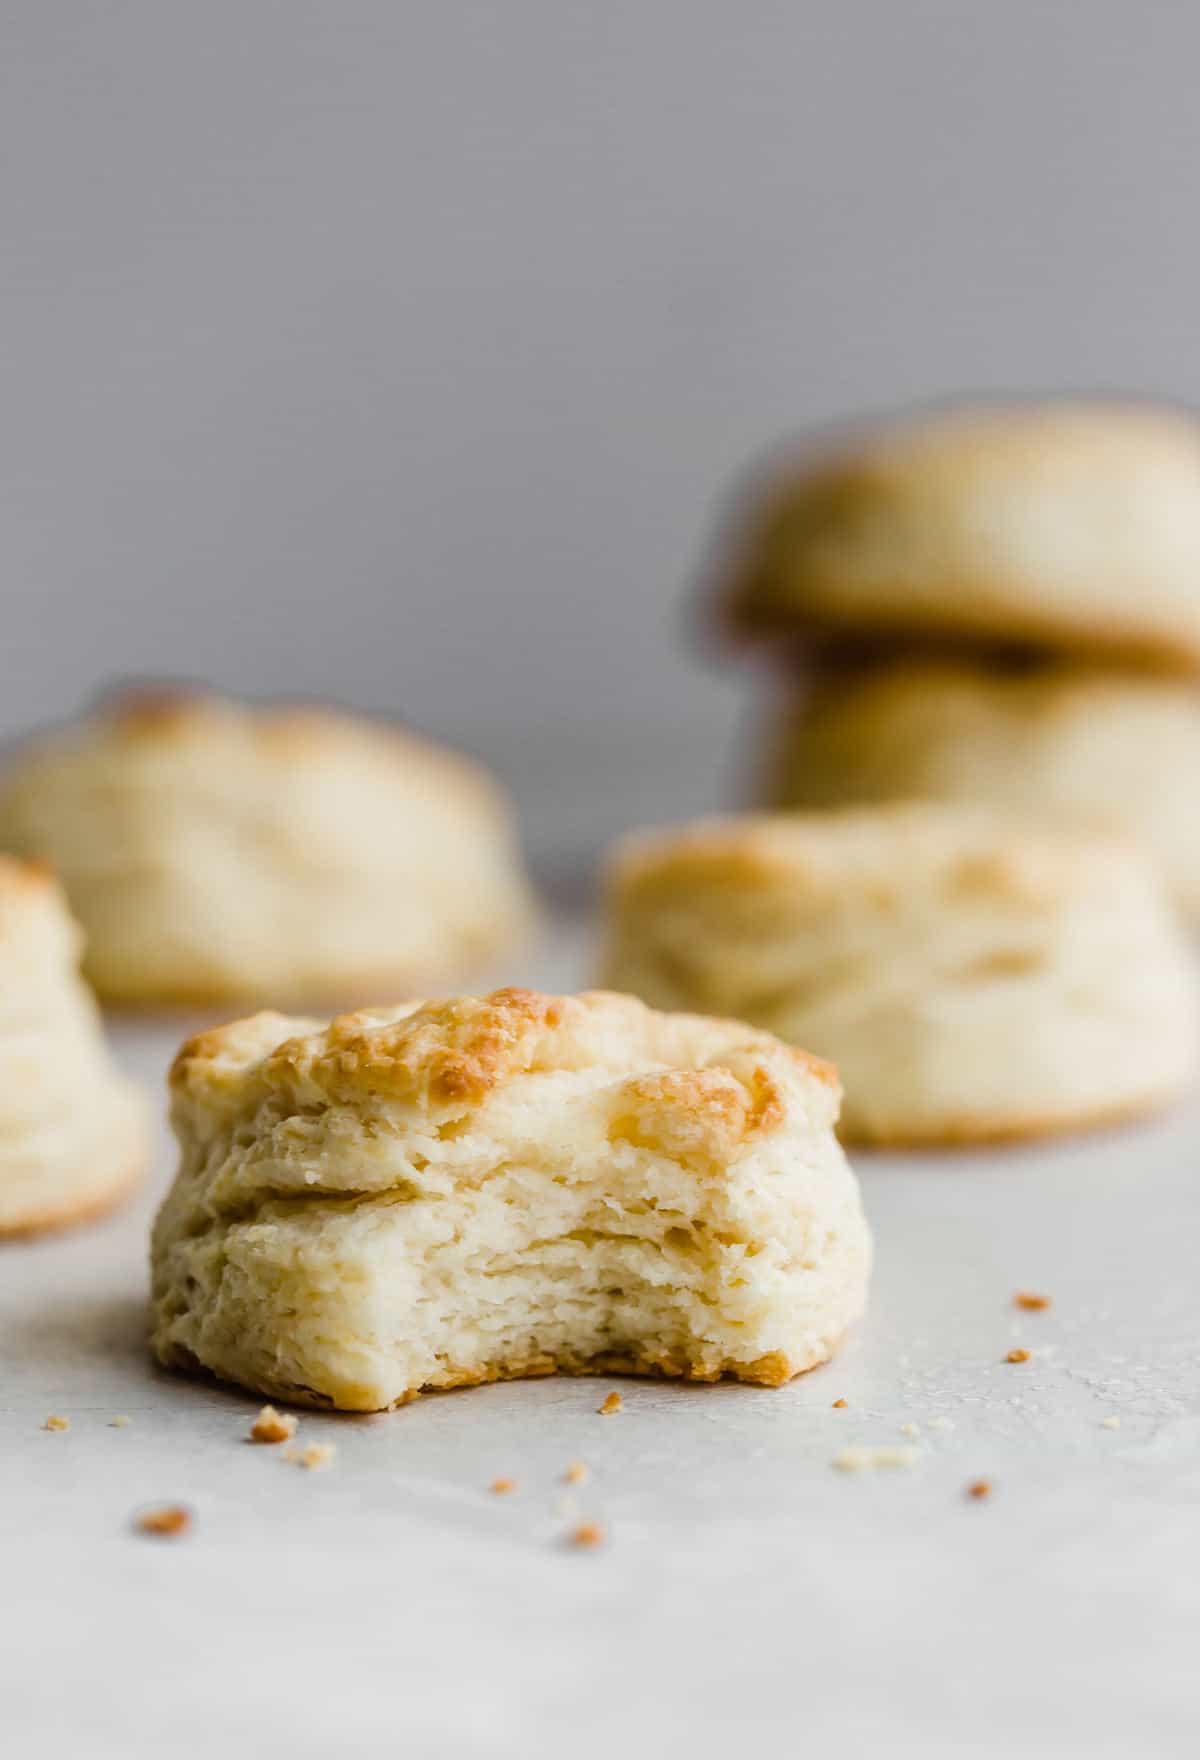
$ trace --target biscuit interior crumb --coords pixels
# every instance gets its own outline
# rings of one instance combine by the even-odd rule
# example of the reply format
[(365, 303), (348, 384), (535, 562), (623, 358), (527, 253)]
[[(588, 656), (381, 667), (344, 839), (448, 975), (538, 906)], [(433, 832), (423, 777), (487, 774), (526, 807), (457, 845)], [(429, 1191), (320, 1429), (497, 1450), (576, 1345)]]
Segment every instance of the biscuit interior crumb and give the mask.
[(920, 1434), (920, 1426), (913, 1422), (908, 1422), (900, 1426), (900, 1434), (908, 1436), (916, 1436)]
[(1015, 1348), (1008, 1352), (1005, 1361), (1011, 1364), (1020, 1364), (1029, 1361), (1032, 1353), (1027, 1349), (1021, 1348)]
[(45, 1418), (43, 1428), (49, 1431), (64, 1432), (70, 1429), (70, 1419), (64, 1415), (52, 1414)]
[(148, 1509), (140, 1513), (136, 1519), (138, 1528), (148, 1534), (164, 1537), (176, 1537), (184, 1533), (191, 1525), (191, 1514), (185, 1507), (177, 1505), (167, 1505)]
[(110, 1420), (110, 1427), (119, 1428), (129, 1427), (131, 1420), (128, 1416), (123, 1415), (119, 1415)]
[(584, 1521), (577, 1525), (570, 1535), (571, 1543), (577, 1547), (587, 1549), (595, 1548), (603, 1544), (605, 1537), (604, 1531), (598, 1523), (591, 1521)]
[(277, 1444), (288, 1440), (295, 1434), (298, 1420), (293, 1414), (282, 1414), (268, 1404), (261, 1409), (250, 1431), (250, 1436), (253, 1441), (265, 1444)]
[(844, 1398), (840, 1398), (831, 1403), (834, 1409), (839, 1409), (846, 1408), (848, 1403)]
[(1049, 1297), (1031, 1292), (1021, 1291), (1014, 1296), (1014, 1306), (1026, 1311), (1041, 1311), (1050, 1307), (1052, 1301)]
[(516, 1488), (516, 1481), (510, 1477), (499, 1476), (492, 1481), (489, 1488), (492, 1493), (499, 1494), (507, 1494), (513, 1492)]
[(973, 1500), (982, 1500), (991, 1494), (992, 1487), (990, 1481), (982, 1478), (969, 1484), (967, 1488), (967, 1495)]
[(590, 1474), (586, 1465), (580, 1461), (573, 1461), (567, 1467), (564, 1474), (565, 1481), (574, 1484), (584, 1483)]
[(598, 1411), (602, 1415), (610, 1415), (622, 1409), (622, 1398), (619, 1392), (613, 1390), (608, 1393)]
[(1115, 1430), (1121, 1428), (1121, 1418), (1117, 1415), (1109, 1415), (1101, 1420), (1101, 1426), (1110, 1430)]

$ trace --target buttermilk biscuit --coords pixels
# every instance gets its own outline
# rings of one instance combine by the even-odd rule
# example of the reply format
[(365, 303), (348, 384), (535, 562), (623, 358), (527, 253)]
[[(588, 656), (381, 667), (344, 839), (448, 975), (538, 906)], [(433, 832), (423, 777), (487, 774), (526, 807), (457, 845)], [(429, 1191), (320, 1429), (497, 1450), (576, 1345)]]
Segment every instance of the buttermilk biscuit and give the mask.
[(766, 785), (770, 805), (791, 807), (923, 798), (989, 804), (1065, 822), (1114, 829), (1141, 841), (1158, 858), (1174, 895), (1191, 916), (1200, 916), (1200, 693), (1188, 682), (1117, 670), (1063, 664), (1007, 671), (951, 661), (903, 661), (832, 675), (807, 701), (786, 714), (773, 746)]
[(903, 1144), (1028, 1135), (1145, 1111), (1175, 1096), (1191, 1082), (1198, 1049), (1191, 963), (1148, 863), (1137, 850), (1096, 834), (1043, 831), (964, 807), (910, 805), (714, 821), (629, 841), (615, 860), (609, 894), (610, 937), (603, 978), (658, 1005), (732, 1013), (837, 1061), (846, 1092), (843, 1129), (850, 1138)]
[(871, 1248), (855, 1181), (832, 1132), (840, 1094), (833, 1070), (739, 1023), (654, 1013), (632, 998), (602, 994), (558, 998), (508, 989), (489, 996), (346, 1015), (327, 1025), (266, 1013), (199, 1036), (183, 1046), (170, 1077), (181, 1170), (154, 1226), (153, 1249), (154, 1351), (167, 1366), (204, 1369), (286, 1401), (364, 1411), (393, 1407), (423, 1390), (562, 1371), (655, 1373), (712, 1382), (723, 1375), (774, 1386), (826, 1359), (864, 1304)]
[(505, 803), (487, 775), (459, 757), (394, 729), (313, 709), (250, 710), (215, 698), (176, 696), (125, 699), (101, 719), (27, 750), (0, 787), (0, 846), (52, 859), (87, 934), (86, 974), (106, 1001), (135, 1005), (208, 1004), (225, 1000), (362, 999), (393, 987), (436, 983), (476, 966), (520, 932), (528, 915), (528, 898)]
[(93, 1001), (78, 975), (80, 937), (57, 884), (45, 870), (0, 857), (0, 1235), (32, 1231), (74, 1222), (116, 1204), (143, 1173), (147, 1149), (146, 1118), (138, 1093), (118, 1075), (109, 1057)]
[(1182, 414), (1142, 406), (1061, 403), (966, 408), (896, 424), (792, 473), (783, 470), (746, 515), (732, 560), (731, 613), (744, 626), (964, 637), (1106, 651), (1194, 670), (1200, 667), (1200, 425)]

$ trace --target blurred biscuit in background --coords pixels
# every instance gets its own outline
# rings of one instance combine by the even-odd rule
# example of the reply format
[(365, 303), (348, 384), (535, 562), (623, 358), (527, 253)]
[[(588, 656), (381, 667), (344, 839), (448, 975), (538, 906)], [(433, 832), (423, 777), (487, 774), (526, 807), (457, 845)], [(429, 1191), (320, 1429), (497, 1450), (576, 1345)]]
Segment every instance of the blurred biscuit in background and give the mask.
[(913, 799), (987, 803), (1076, 824), (1119, 830), (1139, 840), (1158, 857), (1173, 894), (1190, 917), (1200, 919), (1200, 694), (1189, 681), (1116, 668), (1053, 661), (1007, 669), (967, 659), (900, 658), (893, 661), (832, 670), (780, 709), (767, 733), (763, 790), (768, 804), (781, 808)]
[(726, 610), (734, 625), (769, 637), (825, 631), (885, 633), (897, 639), (953, 636), (981, 643), (1026, 643), (1055, 650), (1093, 652), (1195, 672), (1200, 669), (1200, 425), (1182, 412), (1142, 404), (1057, 401), (964, 406), (896, 422), (772, 472), (771, 481), (750, 496), (731, 539), (726, 582)]
[(148, 1007), (236, 1002), (357, 1001), (439, 986), (479, 967), (524, 934), (532, 909), (507, 801), (486, 771), (456, 754), (389, 726), (309, 707), (250, 708), (204, 694), (139, 692), (125, 696), (97, 717), (24, 748), (0, 782), (0, 847), (53, 862), (87, 934), (85, 973), (105, 1002)]
[(850, 1139), (899, 1145), (1032, 1136), (1146, 1112), (1178, 1096), (1193, 1080), (1197, 1058), (1197, 1008), (1188, 953), (1150, 863), (1133, 847), (1098, 834), (1069, 834), (969, 807), (923, 804), (712, 820), (628, 839), (615, 856), (608, 889), (608, 940), (601, 981), (640, 996), (654, 1007), (736, 1016), (835, 1062), (844, 1084), (843, 1129)]
[(80, 936), (56, 880), (42, 868), (0, 857), (0, 1235), (27, 1232), (73, 1223), (111, 1207), (127, 1194), (145, 1170), (148, 1148), (147, 1114), (139, 1093), (119, 1075), (109, 1056), (93, 999), (78, 975)]

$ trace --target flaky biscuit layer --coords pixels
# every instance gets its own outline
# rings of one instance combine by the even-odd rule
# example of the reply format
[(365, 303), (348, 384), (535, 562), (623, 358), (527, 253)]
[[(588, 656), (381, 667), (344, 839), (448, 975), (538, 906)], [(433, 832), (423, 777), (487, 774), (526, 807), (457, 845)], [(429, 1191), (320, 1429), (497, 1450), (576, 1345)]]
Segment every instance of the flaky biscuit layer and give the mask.
[(1180, 1094), (1193, 1080), (1197, 1055), (1196, 1003), (1191, 958), (1148, 861), (1134, 848), (1100, 834), (1071, 833), (988, 812), (929, 803), (714, 820), (628, 840), (613, 862), (604, 979), (664, 1008), (687, 1007), (735, 1014), (836, 1060), (846, 1089), (843, 1129), (858, 1141), (931, 1142), (1034, 1134), (1150, 1109)]
[(182, 1165), (154, 1234), (155, 1351), (168, 1365), (203, 1368), (283, 1398), (360, 1410), (398, 1404), (423, 1389), (560, 1369), (653, 1372), (710, 1380), (728, 1374), (773, 1385), (825, 1359), (863, 1306), (871, 1250), (854, 1179), (833, 1136), (839, 1086), (829, 1067), (739, 1023), (655, 1014), (627, 996), (561, 997), (504, 990), (491, 996), (362, 1013), (326, 1024), (265, 1015), (199, 1036), (183, 1047), (170, 1078)]

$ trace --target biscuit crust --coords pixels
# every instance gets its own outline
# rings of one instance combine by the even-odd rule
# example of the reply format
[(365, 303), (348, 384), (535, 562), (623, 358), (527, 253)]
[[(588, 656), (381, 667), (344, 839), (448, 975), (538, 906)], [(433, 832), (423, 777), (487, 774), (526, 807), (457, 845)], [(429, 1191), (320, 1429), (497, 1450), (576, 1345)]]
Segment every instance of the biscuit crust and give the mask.
[(404, 1403), (421, 1391), (553, 1373), (628, 1373), (776, 1385), (827, 1358), (864, 1303), (871, 1248), (853, 1176), (832, 1134), (840, 1088), (829, 1065), (737, 1022), (655, 1013), (630, 997), (600, 993), (563, 997), (508, 990), (315, 1021), (266, 1013), (197, 1035), (182, 1046), (169, 1078), (182, 1165), (154, 1232), (154, 1351), (167, 1366), (208, 1372), (288, 1401), (366, 1412)]
[(1200, 916), (1200, 822), (1193, 779), (1200, 769), (1200, 695), (1189, 681), (1079, 664), (1040, 664), (1000, 670), (962, 660), (908, 659), (842, 669), (779, 713), (770, 738), (764, 790), (772, 807), (808, 807), (918, 799), (978, 804), (1126, 834), (1155, 854), (1178, 901), (1190, 915)]
[(845, 1140), (894, 1146), (1002, 1140), (1076, 1129), (1152, 1110), (1181, 1095), (1194, 1081), (1199, 1039), (1191, 958), (1149, 862), (1134, 847), (1096, 832), (1065, 832), (1030, 820), (956, 806), (909, 803), (712, 821), (631, 839), (617, 852), (610, 875), (604, 977), (662, 1008), (705, 1008), (738, 1014), (789, 1041), (801, 1039), (837, 1062), (847, 1092), (841, 1129)]
[(27, 1235), (88, 1220), (120, 1204), (146, 1169), (148, 1134), (141, 1096), (112, 1065), (92, 998), (77, 976), (79, 936), (56, 881), (44, 868), (0, 858), (0, 1236)]
[(507, 801), (487, 773), (464, 758), (393, 727), (314, 708), (252, 709), (206, 695), (140, 692), (119, 700), (94, 720), (25, 748), (0, 784), (0, 847), (53, 860), (87, 934), (86, 975), (106, 1001), (118, 1006), (166, 1010), (264, 1002), (348, 1004), (379, 995), (381, 983), (399, 990), (432, 988), (483, 965), (526, 932), (533, 910)]
[(748, 631), (872, 631), (913, 638), (950, 636), (1090, 653), (1191, 672), (1200, 671), (1200, 425), (1184, 412), (1133, 403), (1029, 403), (963, 406), (893, 424), (817, 456), (778, 466), (765, 486), (751, 492), (731, 527), (721, 597), (733, 626)]

